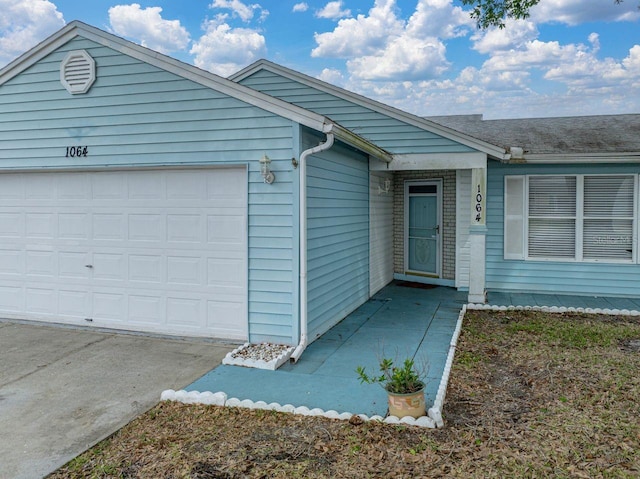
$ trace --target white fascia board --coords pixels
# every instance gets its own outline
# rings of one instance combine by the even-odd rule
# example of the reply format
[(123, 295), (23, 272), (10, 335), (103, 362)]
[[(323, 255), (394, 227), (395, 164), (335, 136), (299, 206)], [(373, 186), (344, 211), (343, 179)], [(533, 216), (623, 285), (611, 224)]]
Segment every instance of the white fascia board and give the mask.
[(614, 164), (617, 163), (640, 163), (640, 152), (622, 152), (620, 153), (562, 154), (525, 154), (524, 159), (512, 160), (508, 162), (511, 164), (571, 164), (576, 165), (585, 164), (608, 163)]
[(384, 164), (379, 162), (371, 163), (370, 170), (375, 171), (392, 171), (415, 170), (453, 170), (462, 169), (487, 168), (487, 154), (479, 152), (472, 152), (470, 153), (448, 153), (426, 154), (393, 155), (393, 159), (389, 164)]
[(335, 86), (325, 82), (266, 60), (260, 60), (229, 77), (233, 82), (238, 82), (258, 71), (264, 69), (300, 82), (353, 103), (360, 105), (411, 125), (434, 133), (464, 145), (481, 151), (500, 160), (506, 159), (506, 153), (505, 149), (470, 136), (421, 117), (409, 113)]
[(15, 77), (28, 68), (72, 39), (76, 36), (75, 29), (73, 22), (64, 27), (56, 33), (40, 43), (8, 64), (0, 70), (0, 86)]

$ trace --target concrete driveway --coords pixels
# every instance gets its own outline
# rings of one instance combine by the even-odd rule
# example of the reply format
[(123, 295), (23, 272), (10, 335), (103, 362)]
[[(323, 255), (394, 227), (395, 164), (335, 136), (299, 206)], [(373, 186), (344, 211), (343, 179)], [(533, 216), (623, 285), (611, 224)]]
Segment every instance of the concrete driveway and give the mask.
[(0, 478), (31, 479), (45, 476), (97, 442), (111, 434), (157, 403), (164, 389), (180, 390), (217, 365), (232, 346), (200, 340), (173, 340), (150, 337), (8, 322), (0, 322)]

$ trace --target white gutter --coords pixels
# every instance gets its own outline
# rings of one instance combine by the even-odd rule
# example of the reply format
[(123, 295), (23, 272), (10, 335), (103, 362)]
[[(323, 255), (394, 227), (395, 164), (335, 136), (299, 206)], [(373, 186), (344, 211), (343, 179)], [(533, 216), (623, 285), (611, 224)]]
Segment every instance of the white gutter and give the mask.
[(307, 202), (306, 187), (307, 181), (306, 176), (307, 158), (312, 155), (329, 149), (333, 146), (334, 140), (333, 125), (329, 125), (325, 129), (326, 137), (326, 141), (319, 144), (302, 152), (299, 159), (299, 173), (300, 177), (299, 186), (299, 226), (300, 230), (299, 239), (300, 273), (299, 277), (300, 317), (300, 342), (290, 357), (292, 361), (297, 362), (308, 345), (308, 332), (307, 299), (308, 288), (307, 281)]

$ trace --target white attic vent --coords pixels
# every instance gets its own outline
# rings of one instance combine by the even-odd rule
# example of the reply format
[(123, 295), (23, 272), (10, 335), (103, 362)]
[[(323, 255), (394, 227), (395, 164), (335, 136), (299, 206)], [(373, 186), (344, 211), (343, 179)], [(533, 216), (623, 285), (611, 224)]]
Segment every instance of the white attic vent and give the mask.
[(91, 56), (84, 50), (75, 50), (68, 53), (62, 62), (60, 68), (60, 80), (63, 86), (72, 94), (82, 94), (87, 92), (95, 81), (95, 62)]

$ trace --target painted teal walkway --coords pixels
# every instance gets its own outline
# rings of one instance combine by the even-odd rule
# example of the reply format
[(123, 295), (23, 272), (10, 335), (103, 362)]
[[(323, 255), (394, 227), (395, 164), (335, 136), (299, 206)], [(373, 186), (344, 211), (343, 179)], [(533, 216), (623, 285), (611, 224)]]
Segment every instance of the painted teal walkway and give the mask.
[(370, 300), (309, 346), (296, 364), (288, 363), (273, 371), (233, 366), (219, 366), (186, 388), (187, 391), (225, 392), (229, 398), (285, 404), (360, 414), (385, 416), (387, 411), (386, 394), (380, 385), (360, 384), (355, 371), (357, 366), (363, 366), (370, 372), (377, 372), (378, 358), (382, 356), (402, 359), (413, 356), (417, 365), (426, 371), (427, 383), (425, 394), (428, 408), (433, 403), (443, 372), (451, 340), (461, 308), (466, 301), (467, 294), (451, 288), (437, 287), (430, 289), (410, 287), (394, 282), (384, 288)]

